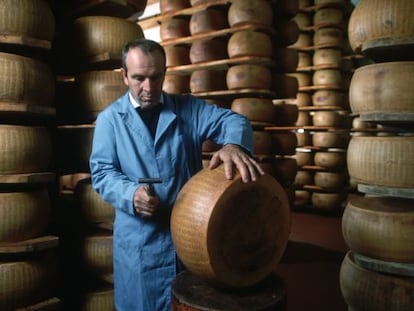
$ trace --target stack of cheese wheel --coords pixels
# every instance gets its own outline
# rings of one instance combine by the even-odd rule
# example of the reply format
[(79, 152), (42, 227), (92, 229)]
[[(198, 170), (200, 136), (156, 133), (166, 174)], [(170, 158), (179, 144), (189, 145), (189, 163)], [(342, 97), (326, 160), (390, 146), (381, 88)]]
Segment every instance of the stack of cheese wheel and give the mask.
[(358, 310), (410, 310), (414, 302), (414, 272), (413, 268), (414, 258), (413, 248), (414, 244), (412, 223), (414, 215), (413, 199), (395, 198), (376, 196), (366, 196), (350, 200), (343, 214), (342, 225), (343, 236), (350, 249), (341, 266), (340, 279), (340, 285), (343, 296), (349, 307)]
[(83, 114), (85, 120), (94, 120), (99, 112), (107, 107), (112, 102), (121, 96), (126, 92), (127, 88), (123, 80), (120, 72), (111, 70), (95, 70), (91, 71), (86, 71), (79, 74), (76, 78), (76, 85), (79, 95), (80, 105), (78, 113), (81, 120)]
[(141, 28), (137, 23), (126, 19), (110, 16), (84, 16), (77, 18), (72, 24), (74, 40), (79, 54), (79, 62), (84, 66), (99, 63), (109, 59), (114, 60), (121, 60), (121, 50), (126, 43), (135, 39), (145, 37)]
[[(214, 170), (204, 169), (192, 177), (181, 190), (174, 205), (171, 220), (171, 230), (173, 241), (179, 257), (190, 272), (199, 277), (220, 287), (235, 288), (242, 288), (251, 286), (260, 282), (273, 271), (285, 250), (290, 230), (290, 209), (286, 192), (274, 178), (266, 174), (254, 183), (243, 183), (238, 173), (231, 181), (225, 178), (223, 165)], [(241, 221), (235, 222), (231, 220), (236, 218)], [(255, 206), (253, 214), (251, 207)]]
[(0, 104), (52, 107), (55, 93), (55, 87), (54, 76), (50, 67), (45, 63), (36, 59), (22, 56), (16, 54), (4, 53), (0, 52)]
[[(0, 261), (0, 273), (2, 277), (0, 284), (0, 310), (10, 310), (25, 309), (41, 302), (47, 301), (54, 293), (57, 283), (56, 274), (57, 270), (56, 261), (56, 256), (52, 253), (47, 252), (45, 253), (40, 253), (35, 256), (23, 256), (20, 260), (10, 261), (4, 260)], [(49, 304), (45, 303), (46, 307)]]
[(52, 155), (52, 143), (49, 131), (46, 127), (40, 126), (6, 125), (0, 125), (0, 139), (2, 148), (0, 154), (0, 172), (3, 174), (12, 174), (33, 173), (46, 172), (49, 168)]
[[(168, 45), (164, 47), (166, 55), (166, 67), (171, 68), (177, 66), (187, 65), (191, 63), (190, 58), (190, 48), (188, 45), (180, 44), (172, 45)], [(167, 73), (164, 80), (163, 87), (163, 91), (170, 93), (190, 93), (190, 88), (189, 84), (190, 82), (190, 76), (188, 73), (182, 74), (169, 74)]]
[(97, 233), (84, 236), (82, 248), (82, 258), (86, 266), (91, 273), (93, 275), (98, 279), (112, 283), (113, 277), (113, 242), (112, 235), (108, 232), (101, 233)]
[(45, 48), (50, 48), (55, 34), (55, 22), (53, 13), (46, 0), (21, 1), (6, 0), (2, 2), (2, 9), (0, 13), (0, 34), (5, 43), (8, 43), (22, 45)]
[[(303, 37), (290, 47), (299, 51), (302, 59), (293, 75), (298, 79), (299, 87), (295, 102), (299, 107), (299, 114), (296, 126), (300, 128), (297, 132), (299, 148), (308, 148), (308, 153), (299, 152), (299, 160), (303, 162), (304, 167), (298, 166), (297, 193), (303, 198), (312, 197), (310, 206), (325, 211), (341, 211), (344, 207), (344, 202), (348, 186), (348, 174), (343, 163), (338, 167), (334, 165), (322, 166), (312, 163), (306, 164), (310, 155), (318, 151), (325, 153), (334, 152), (335, 157), (340, 152), (345, 155), (349, 133), (349, 114), (347, 108), (345, 92), (348, 86), (347, 79), (348, 74), (344, 69), (344, 58), (343, 47), (345, 39), (344, 32), (344, 25), (346, 24), (348, 4), (344, 1), (326, 1), (301, 2), (302, 8), (295, 18)], [(308, 45), (304, 45), (304, 38), (308, 38)], [(302, 193), (309, 190), (309, 196)], [(297, 202), (306, 202), (302, 199)], [(350, 66), (347, 70), (353, 70)]]
[(349, 20), (348, 29), (348, 35), (351, 48), (357, 53), (361, 53), (379, 62), (385, 61), (412, 60), (412, 52), (414, 36), (414, 22), (411, 17), (411, 13), (414, 8), (414, 3), (409, 0), (401, 0), (389, 2), (385, 0), (368, 0), (356, 6)]
[(83, 218), (87, 223), (94, 224), (104, 223), (105, 224), (112, 224), (114, 220), (114, 208), (108, 203), (104, 201), (92, 187), (90, 178), (86, 178), (79, 181), (76, 185), (74, 189), (74, 197), (75, 197), (77, 206), (81, 209), (81, 213)]
[(51, 207), (49, 195), (45, 189), (40, 190), (5, 192), (0, 193), (0, 243), (6, 243), (23, 241), (38, 237), (46, 234), (51, 217)]
[(348, 171), (362, 197), (350, 200), (344, 212), (342, 226), (344, 238), (351, 251), (344, 260), (340, 277), (342, 293), (350, 308), (377, 310), (411, 310), (414, 302), (414, 263), (411, 221), (413, 216), (414, 196), (414, 167), (412, 161), (414, 154), (413, 112), (414, 102), (412, 83), (413, 56), (412, 52), (414, 33), (411, 20), (408, 16), (414, 7), (412, 1), (401, 1), (366, 0), (357, 5), (351, 16), (348, 27), (350, 43), (353, 51), (369, 57), (374, 61), (356, 69), (352, 77), (349, 92), (350, 107), (356, 117), (353, 124), (361, 130), (357, 135), (353, 135), (349, 143), (347, 157)]

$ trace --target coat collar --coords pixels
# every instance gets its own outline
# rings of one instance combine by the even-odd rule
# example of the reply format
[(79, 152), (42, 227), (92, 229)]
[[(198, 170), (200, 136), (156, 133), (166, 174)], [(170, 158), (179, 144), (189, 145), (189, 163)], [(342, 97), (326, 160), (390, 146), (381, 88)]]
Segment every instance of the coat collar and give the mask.
[[(143, 122), (139, 117), (135, 109), (131, 103), (129, 99), (129, 91), (121, 98), (121, 104), (119, 109), (119, 113), (124, 120), (125, 124), (131, 128), (139, 135), (145, 140), (152, 139), (151, 135)], [(155, 144), (161, 138), (171, 125), (177, 119), (176, 112), (176, 105), (173, 97), (168, 95), (167, 93), (163, 93), (163, 109), (162, 109), (159, 117), (155, 139)]]

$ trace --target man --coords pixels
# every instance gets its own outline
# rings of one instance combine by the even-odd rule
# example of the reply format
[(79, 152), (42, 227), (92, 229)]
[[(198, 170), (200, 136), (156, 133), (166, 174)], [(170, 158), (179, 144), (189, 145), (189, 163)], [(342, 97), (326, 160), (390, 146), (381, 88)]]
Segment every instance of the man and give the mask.
[[(202, 168), (202, 142), (209, 139), (224, 146), (213, 155), (209, 165), (212, 170), (223, 162), (226, 178), (231, 179), (237, 168), (244, 182), (255, 182), (264, 172), (249, 154), (252, 154), (252, 129), (246, 118), (228, 109), (223, 109), (188, 95), (171, 95), (162, 91), (166, 68), (165, 52), (159, 44), (150, 40), (140, 39), (127, 44), (122, 51), (122, 77), (129, 91), (101, 112), (97, 118), (90, 161), (90, 166), (93, 186), (103, 199), (112, 205), (116, 212), (113, 237), (114, 241), (114, 278), (115, 302), (117, 311), (160, 310), (170, 311), (171, 286), (179, 267), (170, 232), (170, 216), (172, 207), (181, 188), (191, 177)], [(151, 185), (138, 183), (140, 178), (155, 178), (160, 178), (161, 183)]]

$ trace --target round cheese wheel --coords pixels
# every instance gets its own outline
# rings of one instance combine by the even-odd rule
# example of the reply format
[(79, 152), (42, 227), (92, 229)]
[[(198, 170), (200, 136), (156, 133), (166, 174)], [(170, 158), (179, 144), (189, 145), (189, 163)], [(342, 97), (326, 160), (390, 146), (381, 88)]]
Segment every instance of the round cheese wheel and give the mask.
[(273, 103), (271, 99), (251, 97), (247, 97), (245, 98), (237, 98), (232, 101), (231, 108), (232, 110), (241, 114), (247, 117), (250, 121), (257, 122), (274, 123), (276, 111), (274, 107)]
[(228, 18), (229, 26), (233, 27), (245, 24), (260, 24), (270, 26), (273, 22), (273, 11), (272, 7), (268, 1), (264, 0), (239, 0), (232, 2), (228, 10)]
[(405, 137), (401, 136), (383, 136), (379, 137), (353, 136), (349, 143), (347, 157), (348, 170), (351, 177), (360, 183), (387, 187), (410, 188), (414, 188), (414, 167), (412, 160), (414, 157), (414, 136), (409, 136)]
[[(291, 226), (289, 201), (286, 192), (274, 178), (266, 174), (262, 176), (254, 183), (243, 183), (238, 173), (232, 180), (225, 179), (223, 165), (214, 170), (204, 169), (192, 177), (181, 190), (173, 207), (171, 218), (171, 230), (173, 241), (179, 257), (190, 272), (207, 281), (228, 288), (241, 288), (250, 286), (259, 282), (271, 273), (279, 261), (286, 247)], [(234, 223), (234, 219), (240, 220)]]
[[(269, 35), (265, 33), (257, 31), (238, 31), (232, 34), (228, 42), (227, 50), (230, 58), (246, 56), (271, 57), (273, 52), (272, 47), (272, 41)], [(208, 41), (211, 42), (211, 40)]]
[(87, 71), (80, 74), (76, 77), (76, 84), (78, 88), (79, 95), (79, 99), (81, 102), (81, 108), (80, 110), (86, 113), (97, 113), (101, 111), (114, 101), (123, 95), (127, 91), (127, 87), (124, 83), (122, 76), (119, 72), (111, 70), (98, 70), (94, 71)]
[(34, 173), (46, 171), (50, 165), (52, 153), (52, 143), (50, 135), (46, 127), (38, 126), (6, 125), (0, 125), (0, 144), (1, 148), (0, 167), (0, 173), (5, 174)]
[(113, 55), (120, 57), (121, 51), (125, 44), (128, 42), (138, 38), (144, 38), (144, 34), (142, 29), (137, 23), (120, 17), (104, 16), (83, 16), (77, 18), (73, 23), (73, 31), (76, 47), (79, 52), (81, 62), (90, 63), (95, 56), (106, 54)]
[(414, 303), (414, 278), (397, 276), (389, 274), (381, 273), (366, 269), (357, 264), (354, 258), (354, 252), (350, 251), (346, 254), (340, 268), (339, 279), (340, 287), (342, 294), (346, 303), (355, 310), (374, 310), (378, 311), (399, 310), (410, 310)]
[(227, 84), (228, 89), (241, 89), (245, 88), (262, 89), (271, 89), (272, 83), (272, 77), (271, 70), (267, 67), (262, 65), (250, 64), (244, 64), (240, 65), (236, 65), (232, 66), (227, 70), (227, 74), (226, 78)]
[(14, 242), (21, 241), (37, 237), (43, 234), (45, 234), (51, 217), (50, 212), (50, 201), (49, 196), (46, 190), (33, 190), (35, 191), (13, 192), (0, 192), (0, 243), (7, 242)]
[(414, 211), (411, 199), (406, 199), (394, 197), (385, 197), (364, 196), (352, 198), (348, 202), (342, 218), (342, 230), (345, 241), (350, 249), (362, 255), (387, 261), (396, 262), (414, 263), (414, 230), (412, 223), (414, 220)]
[(52, 41), (55, 34), (55, 21), (53, 13), (47, 1), (41, 0), (26, 1), (4, 0), (1, 4), (2, 8), (0, 11), (0, 35), (13, 36), (48, 41)]
[(352, 77), (349, 88), (349, 99), (352, 112), (357, 113), (375, 112), (376, 113), (410, 113), (414, 113), (414, 91), (412, 87), (414, 83), (413, 70), (414, 72), (414, 62), (392, 62), (372, 64), (363, 66), (356, 69)]
[(95, 274), (100, 275), (108, 274), (113, 272), (113, 239), (111, 234), (95, 234), (85, 236), (83, 241), (82, 248), (82, 258), (86, 266)]

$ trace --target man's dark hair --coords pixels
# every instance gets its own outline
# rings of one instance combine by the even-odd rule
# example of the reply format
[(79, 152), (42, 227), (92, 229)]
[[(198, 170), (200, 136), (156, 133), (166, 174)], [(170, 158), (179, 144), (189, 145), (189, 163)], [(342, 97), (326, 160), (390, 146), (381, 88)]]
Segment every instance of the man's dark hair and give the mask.
[(122, 60), (122, 68), (127, 72), (126, 60), (126, 56), (130, 49), (137, 48), (139, 48), (145, 54), (151, 54), (155, 52), (159, 52), (162, 56), (164, 60), (164, 65), (166, 61), (166, 54), (164, 48), (157, 42), (152, 40), (146, 39), (137, 39), (132, 41), (131, 41), (125, 45), (121, 52)]

